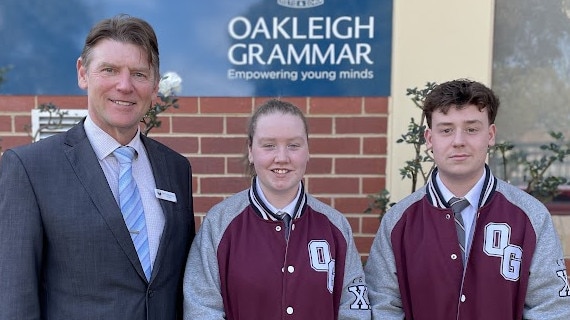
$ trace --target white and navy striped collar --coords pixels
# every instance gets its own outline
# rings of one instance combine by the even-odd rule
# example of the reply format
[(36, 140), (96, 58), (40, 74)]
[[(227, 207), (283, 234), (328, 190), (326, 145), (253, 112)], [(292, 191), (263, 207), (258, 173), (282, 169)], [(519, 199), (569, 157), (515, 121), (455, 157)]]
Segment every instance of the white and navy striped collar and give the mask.
[[(251, 205), (259, 216), (266, 220), (270, 220), (274, 221), (281, 220), (276, 213), (272, 211), (266, 203), (261, 199), (263, 198), (258, 192), (256, 186), (256, 176), (252, 180), (252, 184), (249, 190), (249, 197)], [(301, 181), (300, 186), (300, 191), (298, 195), (295, 207), (294, 212), (291, 213), (293, 219), (296, 219), (300, 217), (304, 211), (307, 201), (307, 196), (304, 189), (304, 185)]]
[[(426, 192), (428, 200), (431, 204), (440, 208), (448, 208), (449, 206), (442, 193), (438, 186), (436, 179), (438, 171), (437, 166), (432, 172), (429, 180), (426, 186)], [(489, 167), (485, 164), (484, 181), (482, 191), (479, 197), (477, 208), (480, 208), (488, 202), (496, 188), (497, 180), (491, 172)]]

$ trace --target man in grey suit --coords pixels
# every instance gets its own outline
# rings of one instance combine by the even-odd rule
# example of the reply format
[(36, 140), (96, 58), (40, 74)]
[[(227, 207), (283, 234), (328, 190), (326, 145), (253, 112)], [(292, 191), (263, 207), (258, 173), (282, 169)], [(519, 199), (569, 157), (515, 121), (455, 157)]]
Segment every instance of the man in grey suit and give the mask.
[[(181, 317), (182, 288), (181, 284), (186, 258), (195, 233), (191, 181), (191, 167), (186, 158), (140, 133), (139, 122), (157, 97), (159, 78), (159, 60), (157, 39), (151, 26), (142, 19), (121, 15), (100, 22), (92, 28), (86, 39), (83, 51), (77, 62), (78, 84), (88, 95), (88, 117), (68, 131), (29, 145), (7, 150), (0, 161), (0, 319), (103, 319), (107, 320), (176, 319)], [(134, 155), (134, 161), (124, 161), (117, 148)]]

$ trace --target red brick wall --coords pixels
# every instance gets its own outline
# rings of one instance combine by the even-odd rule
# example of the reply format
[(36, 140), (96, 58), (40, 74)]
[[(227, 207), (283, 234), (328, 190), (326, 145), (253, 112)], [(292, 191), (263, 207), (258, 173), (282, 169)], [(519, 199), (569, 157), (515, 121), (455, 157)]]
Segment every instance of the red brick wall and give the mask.
[[(309, 122), (311, 155), (305, 182), (310, 193), (344, 213), (352, 225), (356, 244), (363, 258), (367, 256), (379, 223), (377, 214), (363, 214), (368, 204), (368, 195), (377, 192), (385, 187), (388, 109), (387, 98), (356, 97), (340, 98), (301, 98), (282, 98), (299, 106), (305, 113)], [(245, 134), (247, 119), (256, 107), (267, 98), (208, 98), (180, 97), (179, 102), (180, 107), (161, 114), (162, 126), (151, 131), (149, 135), (184, 155), (191, 161), (194, 175), (194, 201), (198, 224), (211, 206), (224, 198), (249, 186), (249, 179), (244, 176), (244, 169), (241, 160), (245, 150)], [(30, 110), (41, 104), (50, 102), (63, 109), (86, 109), (87, 104), (85, 96), (0, 96), (0, 146), (4, 149), (32, 142), (24, 127), (31, 123)]]

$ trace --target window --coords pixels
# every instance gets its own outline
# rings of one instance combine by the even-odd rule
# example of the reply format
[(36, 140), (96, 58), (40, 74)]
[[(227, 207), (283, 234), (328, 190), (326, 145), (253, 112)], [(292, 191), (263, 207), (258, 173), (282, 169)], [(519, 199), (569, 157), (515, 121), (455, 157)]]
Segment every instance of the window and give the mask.
[[(497, 119), (497, 142), (507, 141), (515, 145), (515, 149), (525, 155), (527, 162), (548, 154), (539, 147), (555, 141), (548, 133), (552, 131), (563, 133), (567, 145), (570, 141), (570, 0), (543, 1), (539, 0), (523, 0), (517, 1), (495, 0), (495, 18), (492, 86), (502, 102)], [(502, 159), (495, 154), (489, 161), (495, 175), (516, 185), (526, 186), (529, 176), (522, 166), (514, 166), (504, 171), (502, 165)], [(570, 157), (567, 156), (564, 162), (554, 162), (547, 171), (545, 176), (556, 176), (570, 178)], [(562, 186), (563, 195), (570, 192), (567, 186)], [(569, 199), (566, 194), (565, 202)]]
[(59, 132), (64, 132), (87, 116), (87, 109), (58, 109), (52, 112), (46, 111), (42, 111), (38, 109), (33, 109), (31, 113), (32, 123), (31, 132), (33, 137), (33, 141), (35, 142)]

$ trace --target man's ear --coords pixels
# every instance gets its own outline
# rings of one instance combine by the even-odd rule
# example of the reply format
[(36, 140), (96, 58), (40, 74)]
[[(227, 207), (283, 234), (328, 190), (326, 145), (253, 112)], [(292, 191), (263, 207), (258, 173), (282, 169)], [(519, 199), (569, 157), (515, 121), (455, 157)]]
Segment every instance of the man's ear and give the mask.
[(159, 102), (160, 99), (158, 95), (159, 89), (159, 82), (156, 82), (156, 83), (153, 90), (152, 105), (153, 105), (158, 102)]
[(78, 58), (76, 65), (77, 71), (78, 82), (78, 86), (85, 91), (88, 87), (87, 76), (87, 69), (83, 62), (81, 58)]
[(432, 147), (431, 139), (432, 137), (432, 133), (430, 128), (426, 128), (424, 132), (424, 135), (426, 147), (429, 151)]
[(494, 146), (496, 142), (496, 126), (495, 124), (491, 124), (489, 127), (489, 146)]

